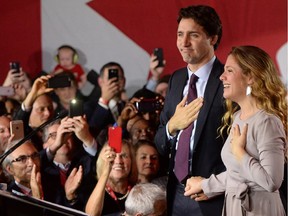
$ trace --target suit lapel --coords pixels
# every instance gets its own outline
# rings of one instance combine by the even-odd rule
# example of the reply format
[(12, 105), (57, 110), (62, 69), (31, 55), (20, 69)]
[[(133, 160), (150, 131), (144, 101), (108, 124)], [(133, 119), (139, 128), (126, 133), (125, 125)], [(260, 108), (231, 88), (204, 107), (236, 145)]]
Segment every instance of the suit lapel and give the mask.
[(199, 141), (200, 136), (203, 130), (203, 128), (207, 120), (207, 117), (210, 111), (211, 107), (214, 102), (215, 98), (217, 101), (216, 95), (220, 88), (222, 84), (219, 78), (223, 71), (223, 69), (222, 64), (218, 61), (220, 60), (216, 59), (213, 66), (212, 70), (207, 83), (204, 95), (204, 104), (198, 116), (196, 129), (195, 134), (193, 150), (196, 147)]
[[(180, 78), (175, 79), (176, 83), (175, 84), (176, 88), (175, 93), (176, 91), (175, 98), (173, 99), (176, 103), (176, 105), (180, 103), (180, 102), (183, 98), (183, 92), (184, 88), (186, 85), (188, 79), (188, 75), (187, 68), (183, 68), (179, 74)], [(176, 106), (175, 107), (176, 109)]]

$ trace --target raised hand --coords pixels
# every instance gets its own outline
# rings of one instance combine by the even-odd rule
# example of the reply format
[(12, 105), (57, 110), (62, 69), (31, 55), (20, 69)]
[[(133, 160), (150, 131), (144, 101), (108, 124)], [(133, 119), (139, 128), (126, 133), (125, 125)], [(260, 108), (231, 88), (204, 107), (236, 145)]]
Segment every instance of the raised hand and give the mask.
[(41, 179), (41, 175), (39, 171), (37, 169), (35, 163), (32, 168), (30, 181), (30, 185), (32, 193), (32, 196), (39, 199), (43, 199), (43, 193)]
[[(158, 81), (164, 70), (164, 67), (157, 67), (157, 66), (159, 62), (157, 59), (157, 58), (153, 53), (150, 58), (150, 65), (149, 67), (152, 75), (151, 79)], [(164, 60), (163, 62), (165, 66), (166, 61)]]
[(117, 120), (118, 126), (125, 128), (128, 121), (133, 118), (137, 115), (138, 111), (134, 104), (135, 102), (139, 102), (141, 100), (138, 98), (132, 98), (130, 101), (125, 104), (125, 106), (122, 111)]
[(85, 118), (86, 117), (80, 116), (75, 116), (77, 117), (70, 118), (66, 121), (68, 121), (72, 123), (72, 127), (69, 129), (75, 133), (75, 134), (84, 144), (89, 146), (93, 144), (93, 137), (91, 134), (89, 130), (89, 126)]
[(65, 183), (65, 192), (67, 200), (71, 201), (72, 200), (76, 198), (77, 198), (76, 190), (78, 189), (81, 184), (82, 179), (83, 175), (83, 169), (81, 165), (80, 165), (78, 170), (76, 167), (72, 170)]

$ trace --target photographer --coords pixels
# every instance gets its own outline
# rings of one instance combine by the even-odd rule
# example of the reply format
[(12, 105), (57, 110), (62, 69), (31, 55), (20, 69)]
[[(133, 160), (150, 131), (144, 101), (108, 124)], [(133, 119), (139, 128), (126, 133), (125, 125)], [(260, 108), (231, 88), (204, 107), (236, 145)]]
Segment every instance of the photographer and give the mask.
[(54, 92), (52, 94), (52, 98), (55, 108), (55, 113), (58, 113), (63, 110), (69, 110), (69, 105), (71, 100), (74, 99), (85, 101), (86, 99), (83, 94), (82, 94), (78, 88), (76, 79), (72, 72), (68, 71), (63, 71), (54, 76), (54, 80), (57, 86), (55, 87), (51, 86), (54, 88)]
[(97, 132), (107, 128), (108, 125), (113, 125), (117, 120), (122, 110), (125, 105), (126, 101), (122, 99), (125, 92), (124, 88), (125, 86), (125, 78), (123, 69), (121, 65), (115, 62), (109, 62), (102, 67), (100, 71), (100, 75), (98, 79), (98, 82), (101, 89), (101, 96), (99, 99), (95, 99), (91, 100), (85, 105), (84, 110), (85, 113), (89, 122), (89, 125), (96, 128)]
[(43, 189), (46, 200), (59, 204), (81, 210), (83, 210), (86, 202), (96, 182), (95, 174), (94, 172), (95, 156), (97, 152), (97, 143), (89, 131), (89, 127), (85, 118), (81, 116), (75, 116), (77, 117), (70, 118), (66, 117), (60, 121), (56, 121), (46, 126), (43, 132), (43, 149), (41, 152), (43, 168), (43, 180), (48, 186)]
[[(46, 76), (42, 76), (36, 79), (33, 84), (32, 88), (23, 102), (13, 118), (15, 120), (23, 120), (25, 132), (25, 135), (27, 135), (34, 129), (38, 127), (49, 119), (53, 118), (54, 114), (54, 110), (52, 100), (49, 94), (53, 89), (47, 87), (47, 82), (52, 76), (48, 75)], [(37, 150), (42, 150), (42, 141), (41, 136), (42, 136), (41, 132), (40, 132), (33, 136), (32, 137), (32, 141), (36, 146)]]

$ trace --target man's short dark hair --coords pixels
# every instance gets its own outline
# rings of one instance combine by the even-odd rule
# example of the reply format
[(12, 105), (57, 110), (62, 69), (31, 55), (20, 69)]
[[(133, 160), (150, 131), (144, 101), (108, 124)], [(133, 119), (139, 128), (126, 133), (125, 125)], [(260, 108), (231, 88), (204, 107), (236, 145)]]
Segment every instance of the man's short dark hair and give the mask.
[(185, 8), (181, 8), (179, 12), (177, 22), (179, 23), (183, 18), (186, 19), (190, 18), (192, 19), (198, 24), (203, 27), (204, 30), (208, 36), (211, 36), (218, 35), (218, 39), (214, 46), (214, 50), (216, 50), (221, 40), (222, 36), (222, 23), (216, 11), (212, 7), (205, 5), (196, 5), (194, 6), (190, 6)]

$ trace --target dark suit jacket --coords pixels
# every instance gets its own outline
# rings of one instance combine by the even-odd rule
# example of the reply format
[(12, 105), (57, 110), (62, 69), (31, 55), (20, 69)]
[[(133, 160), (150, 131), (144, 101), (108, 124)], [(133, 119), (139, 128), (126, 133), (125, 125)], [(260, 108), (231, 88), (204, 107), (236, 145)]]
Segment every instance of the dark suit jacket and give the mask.
[[(222, 138), (218, 136), (217, 129), (221, 124), (221, 119), (225, 111), (223, 95), (223, 85), (219, 78), (223, 71), (223, 66), (218, 59), (216, 59), (207, 83), (204, 95), (204, 103), (199, 114), (196, 127), (193, 151), (191, 152), (192, 158), (192, 171), (191, 176), (197, 176), (208, 177), (212, 174), (217, 174), (225, 170), (225, 167), (221, 159), (220, 153), (226, 137)], [(172, 140), (169, 141), (166, 134), (166, 124), (173, 115), (177, 105), (183, 99), (183, 90), (188, 79), (187, 68), (183, 68), (176, 71), (172, 74), (169, 84), (169, 88), (165, 100), (164, 108), (161, 114), (159, 127), (155, 137), (155, 142), (159, 152), (163, 155), (171, 154), (170, 155), (169, 177), (173, 174), (175, 150), (177, 136)], [(221, 215), (221, 211), (223, 206), (223, 195), (209, 201), (199, 202), (200, 207), (204, 216), (214, 216)], [(168, 192), (167, 197), (172, 199), (169, 193), (175, 182), (171, 182), (173, 178), (169, 178), (168, 185)], [(173, 204), (168, 203), (168, 206)]]
[(69, 176), (73, 168), (78, 168), (81, 164), (83, 168), (83, 175), (80, 187), (77, 190), (78, 199), (76, 203), (72, 205), (67, 201), (64, 188), (61, 184), (60, 172), (58, 167), (52, 162), (54, 161), (49, 161), (45, 153), (46, 149), (45, 149), (40, 152), (41, 158), (41, 176), (42, 184), (44, 195), (44, 199), (51, 202), (83, 211), (86, 203), (96, 183), (96, 179), (95, 166), (94, 168), (96, 158), (90, 155), (83, 150), (79, 149), (74, 157), (68, 170), (66, 176)]

